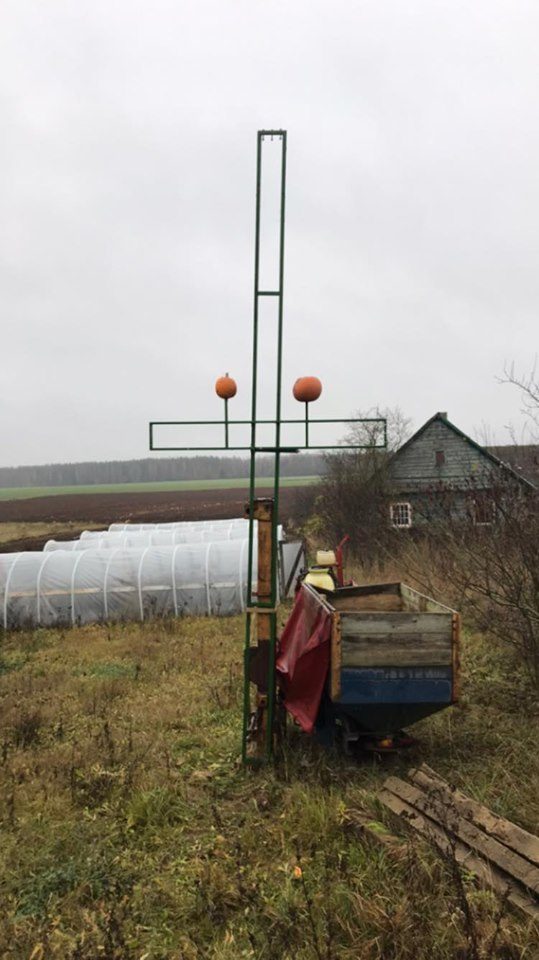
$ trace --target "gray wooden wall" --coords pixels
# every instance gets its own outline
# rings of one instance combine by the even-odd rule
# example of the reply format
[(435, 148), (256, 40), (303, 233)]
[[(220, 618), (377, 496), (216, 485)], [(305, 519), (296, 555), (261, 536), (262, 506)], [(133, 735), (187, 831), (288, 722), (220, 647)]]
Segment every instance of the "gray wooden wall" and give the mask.
[[(468, 486), (481, 488), (488, 487), (493, 479), (493, 471), (498, 474), (498, 469), (488, 458), (452, 430), (442, 419), (432, 421), (423, 433), (399, 454), (389, 465), (389, 478), (396, 491), (410, 492), (428, 489), (435, 489), (437, 485), (459, 488)], [(444, 464), (436, 465), (436, 451), (444, 451)]]

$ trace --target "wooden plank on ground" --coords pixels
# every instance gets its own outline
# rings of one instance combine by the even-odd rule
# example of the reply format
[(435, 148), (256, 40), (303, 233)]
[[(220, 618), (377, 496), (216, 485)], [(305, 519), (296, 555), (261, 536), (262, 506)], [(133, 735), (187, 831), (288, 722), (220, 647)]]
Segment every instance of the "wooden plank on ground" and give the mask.
[(425, 789), (433, 789), (442, 801), (454, 805), (461, 815), (535, 865), (539, 867), (539, 838), (533, 835), (517, 825), (495, 814), (486, 807), (456, 789), (452, 789), (448, 783), (426, 764), (422, 764), (419, 768), (409, 770), (408, 775), (409, 779), (419, 786)]
[(374, 819), (362, 811), (354, 810), (348, 810), (345, 814), (345, 821), (347, 825), (362, 836), (382, 849), (394, 860), (400, 860), (406, 853), (406, 844), (402, 837), (398, 837), (391, 833), (385, 825)]
[(437, 822), (444, 828), (488, 860), (518, 881), (537, 896), (539, 892), (539, 869), (519, 854), (485, 833), (470, 821), (463, 818), (456, 810), (452, 810), (433, 795), (427, 795), (416, 787), (396, 777), (388, 777), (384, 783), (384, 789), (394, 794)]
[(457, 863), (473, 873), (481, 884), (490, 888), (502, 897), (506, 896), (508, 901), (539, 923), (539, 905), (526, 893), (518, 885), (511, 877), (479, 858), (462, 842), (458, 840), (451, 842), (445, 830), (427, 816), (422, 814), (410, 804), (400, 798), (389, 790), (383, 788), (377, 795), (383, 804), (395, 814), (403, 818), (413, 829), (430, 842), (436, 845), (445, 856), (454, 856)]

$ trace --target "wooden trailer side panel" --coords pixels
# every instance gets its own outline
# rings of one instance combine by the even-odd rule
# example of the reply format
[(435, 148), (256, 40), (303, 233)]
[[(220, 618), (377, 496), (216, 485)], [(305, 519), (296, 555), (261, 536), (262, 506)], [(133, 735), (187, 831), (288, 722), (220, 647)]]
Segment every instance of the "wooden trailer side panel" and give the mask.
[(385, 612), (357, 614), (341, 612), (342, 668), (401, 667), (452, 667), (455, 663), (454, 647), (455, 631), (452, 613)]
[(342, 646), (341, 615), (337, 612), (333, 612), (332, 617), (331, 649), (330, 670), (330, 695), (332, 700), (338, 700), (341, 695)]
[(406, 611), (427, 612), (437, 613), (442, 612), (452, 612), (449, 607), (419, 592), (403, 583), (400, 583), (400, 593), (402, 604), (402, 609)]
[(460, 693), (460, 640), (461, 618), (459, 613), (455, 612), (452, 615), (452, 704), (458, 701)]

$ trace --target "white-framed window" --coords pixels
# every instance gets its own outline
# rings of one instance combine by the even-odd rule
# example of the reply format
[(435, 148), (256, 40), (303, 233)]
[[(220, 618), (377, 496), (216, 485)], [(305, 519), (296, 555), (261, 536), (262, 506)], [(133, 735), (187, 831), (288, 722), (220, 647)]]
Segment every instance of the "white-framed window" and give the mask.
[(399, 528), (410, 528), (412, 525), (412, 505), (408, 502), (398, 502), (390, 504), (390, 518), (392, 526)]

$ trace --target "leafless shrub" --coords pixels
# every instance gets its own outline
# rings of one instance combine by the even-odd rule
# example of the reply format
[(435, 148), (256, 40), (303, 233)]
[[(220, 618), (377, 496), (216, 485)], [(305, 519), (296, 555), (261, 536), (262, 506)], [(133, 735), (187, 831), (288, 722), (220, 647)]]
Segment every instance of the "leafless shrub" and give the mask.
[(381, 410), (378, 408), (364, 412), (358, 411), (356, 415), (364, 418), (383, 417), (387, 422), (387, 449), (380, 449), (380, 426), (368, 421), (354, 425), (345, 438), (346, 443), (364, 445), (365, 449), (335, 453), (326, 457), (326, 473), (319, 486), (317, 508), (320, 521), (320, 529), (330, 542), (339, 542), (344, 532), (350, 535), (352, 552), (363, 561), (368, 555), (371, 560), (382, 553), (395, 538), (395, 533), (387, 524), (387, 501), (390, 489), (387, 468), (389, 457), (405, 440), (410, 432), (410, 421), (398, 408)]
[(286, 517), (283, 518), (290, 534), (294, 536), (303, 536), (313, 524), (311, 519), (318, 515), (321, 502), (321, 483), (313, 483), (303, 487), (291, 488), (290, 493), (290, 505)]
[[(470, 516), (455, 515), (448, 505), (435, 521), (425, 526), (420, 542), (409, 541), (400, 560), (416, 581), (427, 591), (433, 590), (433, 581), (442, 582), (447, 596), (479, 630), (496, 637), (515, 651), (535, 685), (539, 686), (539, 524), (537, 495), (531, 490), (525, 492), (511, 482), (501, 482), (487, 492), (469, 487)], [(483, 522), (472, 522), (479, 495), (484, 497), (481, 509)]]
[(36, 710), (30, 711), (23, 710), (15, 720), (13, 726), (13, 740), (15, 747), (19, 747), (26, 749), (38, 743), (39, 741), (43, 720), (40, 712)]

